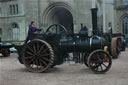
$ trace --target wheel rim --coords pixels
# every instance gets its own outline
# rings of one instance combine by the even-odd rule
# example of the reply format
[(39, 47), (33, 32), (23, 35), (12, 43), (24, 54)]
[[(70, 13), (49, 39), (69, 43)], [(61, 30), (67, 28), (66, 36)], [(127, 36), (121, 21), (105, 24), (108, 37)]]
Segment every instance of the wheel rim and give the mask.
[(42, 40), (34, 40), (29, 43), (25, 45), (23, 53), (23, 58), (22, 56), (23, 62), (24, 64), (29, 71), (34, 72), (42, 72), (46, 70), (52, 65), (54, 58), (53, 54), (54, 56), (54, 54), (52, 49), (50, 45), (46, 42)]
[(105, 53), (107, 52), (100, 50), (99, 50), (92, 52), (89, 56), (88, 60), (88, 64), (91, 70), (95, 73), (103, 73), (107, 72), (110, 68), (112, 63), (110, 56), (109, 57), (108, 53)]

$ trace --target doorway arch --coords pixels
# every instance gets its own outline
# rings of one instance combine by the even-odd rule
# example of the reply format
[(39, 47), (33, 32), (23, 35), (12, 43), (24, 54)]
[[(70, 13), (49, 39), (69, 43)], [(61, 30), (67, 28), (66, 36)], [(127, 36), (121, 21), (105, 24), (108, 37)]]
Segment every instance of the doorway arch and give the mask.
[(43, 17), (42, 21), (43, 23), (43, 27), (47, 27), (53, 24), (60, 24), (64, 26), (68, 31), (70, 33), (72, 33), (74, 31), (73, 28), (73, 14), (72, 16), (73, 12), (72, 14), (72, 8), (68, 5), (64, 3), (60, 2), (56, 2), (58, 3), (54, 3), (48, 6), (44, 12), (42, 19)]

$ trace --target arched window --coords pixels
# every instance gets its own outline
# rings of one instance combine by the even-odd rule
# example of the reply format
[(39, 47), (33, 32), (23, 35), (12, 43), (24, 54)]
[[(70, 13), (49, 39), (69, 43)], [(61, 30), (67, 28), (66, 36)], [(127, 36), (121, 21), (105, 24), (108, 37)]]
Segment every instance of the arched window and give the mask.
[(10, 14), (13, 14), (12, 9), (13, 11), (12, 5), (10, 5)]
[(17, 13), (15, 11), (15, 5), (13, 5), (13, 14)]
[(12, 26), (14, 28), (19, 28), (18, 24), (17, 23), (13, 23)]
[(19, 13), (18, 4), (16, 4), (16, 14), (18, 14)]
[(20, 29), (17, 23), (12, 23), (12, 36), (14, 41), (15, 41), (19, 40), (20, 36)]
[(9, 6), (10, 10), (10, 13), (11, 15), (14, 14), (12, 15), (19, 14), (19, 8), (18, 4), (14, 4)]
[(128, 34), (128, 16), (124, 16), (122, 20), (122, 26), (123, 32), (124, 34)]

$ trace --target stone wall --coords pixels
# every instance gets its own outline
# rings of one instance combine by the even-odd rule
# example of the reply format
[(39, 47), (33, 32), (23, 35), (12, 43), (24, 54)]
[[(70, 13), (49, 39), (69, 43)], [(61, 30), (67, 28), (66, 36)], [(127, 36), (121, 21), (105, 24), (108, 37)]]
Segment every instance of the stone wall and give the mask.
[[(19, 26), (20, 32), (20, 36), (19, 41), (24, 41), (27, 35), (28, 29), (28, 25), (29, 25), (31, 21), (35, 21), (37, 23), (37, 27), (44, 29), (42, 30), (46, 30), (46, 28), (52, 24), (59, 23), (60, 23), (59, 18), (58, 20), (58, 15), (56, 14), (56, 10), (61, 11), (58, 9), (62, 9), (67, 13), (70, 13), (70, 19), (72, 19), (70, 23), (73, 23), (74, 25), (74, 32), (79, 32), (79, 31), (81, 27), (81, 23), (86, 26), (89, 30), (90, 36), (91, 34), (92, 24), (91, 13), (90, 8), (91, 10), (92, 4), (93, 2), (90, 0), (14, 0), (16, 1), (1, 2), (2, 4), (2, 9), (4, 9), (3, 14), (4, 15), (0, 16), (0, 24), (1, 22), (4, 24), (0, 25), (0, 28), (2, 28), (2, 40), (5, 41), (15, 41), (12, 38), (12, 29), (11, 24), (13, 23), (17, 23)], [(10, 15), (10, 11), (9, 6), (11, 4), (18, 4), (19, 8), (19, 14), (15, 15)], [(69, 29), (70, 29), (70, 27), (66, 27)], [(65, 14), (67, 16), (68, 18), (67, 14)]]

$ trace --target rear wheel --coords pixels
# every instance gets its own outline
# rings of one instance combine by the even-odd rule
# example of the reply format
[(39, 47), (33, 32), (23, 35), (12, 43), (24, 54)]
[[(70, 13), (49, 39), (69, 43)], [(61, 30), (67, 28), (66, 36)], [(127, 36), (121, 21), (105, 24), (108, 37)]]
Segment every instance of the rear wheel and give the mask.
[(88, 60), (88, 65), (91, 70), (95, 73), (104, 73), (108, 71), (110, 69), (112, 62), (110, 55), (106, 52), (102, 50), (96, 50), (94, 51), (89, 55)]
[(118, 57), (120, 53), (121, 48), (120, 45), (120, 39), (116, 38), (112, 38), (111, 49), (112, 58), (114, 58), (114, 59), (118, 58)]
[(47, 70), (53, 63), (54, 59), (54, 53), (52, 48), (46, 41), (37, 39), (35, 40), (33, 40), (25, 45), (23, 49), (23, 58), (22, 56), (23, 63), (28, 70), (32, 72), (43, 72)]

